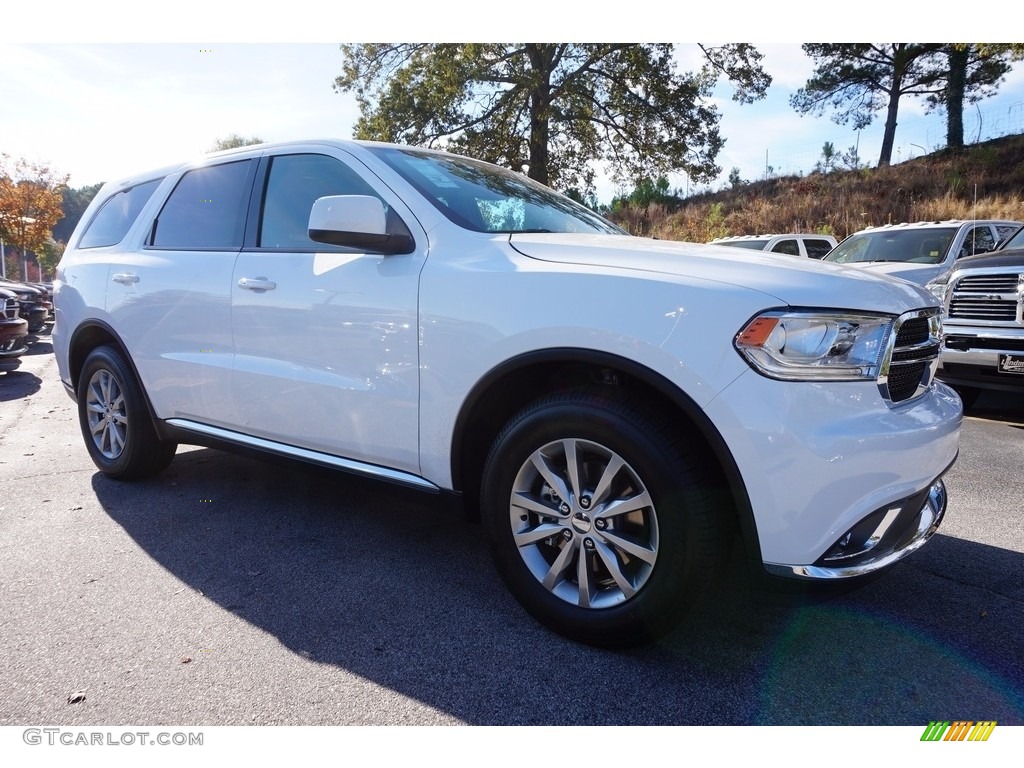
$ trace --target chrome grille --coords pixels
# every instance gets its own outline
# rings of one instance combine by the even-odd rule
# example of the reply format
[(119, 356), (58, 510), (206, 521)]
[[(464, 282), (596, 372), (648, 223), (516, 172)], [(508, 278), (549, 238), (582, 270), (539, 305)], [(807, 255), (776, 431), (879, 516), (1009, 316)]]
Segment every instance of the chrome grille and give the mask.
[(895, 403), (901, 402), (923, 394), (932, 383), (941, 347), (942, 326), (938, 308), (906, 313), (897, 318), (882, 360), (881, 371), (878, 382), (881, 393), (888, 400)]
[(1007, 324), (1021, 324), (1021, 287), (1024, 283), (1024, 276), (1017, 271), (986, 274), (965, 275), (954, 279), (949, 291), (948, 317), (951, 321), (968, 320)]
[(19, 305), (17, 300), (13, 298), (4, 298), (0, 304), (2, 308), (2, 315), (4, 318), (9, 320), (18, 319), (19, 315)]

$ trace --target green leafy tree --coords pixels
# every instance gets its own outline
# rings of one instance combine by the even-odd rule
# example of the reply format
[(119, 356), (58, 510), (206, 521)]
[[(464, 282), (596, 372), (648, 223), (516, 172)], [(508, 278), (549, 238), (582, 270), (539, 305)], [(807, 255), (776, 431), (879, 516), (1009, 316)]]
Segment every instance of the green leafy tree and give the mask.
[(859, 147), (855, 145), (850, 147), (847, 151), (839, 155), (839, 162), (843, 164), (848, 170), (859, 170), (867, 165), (859, 154)]
[(839, 124), (851, 123), (856, 130), (869, 126), (878, 111), (885, 110), (886, 119), (878, 165), (887, 166), (891, 163), (900, 99), (907, 95), (929, 96), (941, 87), (946, 69), (942, 54), (943, 44), (933, 43), (831, 44), (809, 43), (802, 46), (806, 55), (813, 59), (815, 65), (811, 78), (790, 99), (791, 104), (799, 113), (821, 115), (828, 107), (834, 110), (833, 120)]
[(559, 188), (593, 189), (594, 161), (608, 162), (615, 180), (634, 180), (682, 170), (696, 181), (715, 179), (720, 169), (714, 162), (724, 142), (718, 131), (719, 114), (708, 98), (715, 83), (724, 75), (735, 84), (734, 98), (742, 102), (762, 97), (771, 79), (761, 68), (761, 53), (747, 44), (703, 48), (705, 64), (699, 72), (678, 72), (672, 44), (574, 44), (570, 43), (476, 44), (407, 44), (342, 44), (343, 72), (335, 81), (336, 91), (354, 93), (362, 113), (354, 128), (355, 137), (446, 148), (518, 170), (526, 169), (531, 178)]
[(255, 136), (251, 137), (244, 137), (238, 134), (233, 133), (228, 136), (217, 140), (208, 151), (213, 152), (253, 145), (265, 143), (263, 139)]
[(1024, 57), (1024, 44), (947, 44), (942, 51), (946, 58), (947, 66), (944, 80), (940, 88), (926, 98), (930, 108), (944, 108), (947, 115), (947, 147), (962, 148), (964, 144), (963, 113), (965, 105), (976, 103), (995, 94), (1004, 77), (1011, 70), (1011, 62)]
[(832, 142), (824, 142), (822, 149), (822, 154), (821, 158), (816, 164), (815, 169), (823, 174), (827, 174), (834, 170), (838, 159), (838, 155)]
[(637, 180), (633, 190), (627, 195), (619, 196), (613, 199), (611, 206), (612, 212), (622, 212), (627, 208), (644, 209), (653, 204), (658, 204), (671, 206), (678, 204), (682, 201), (678, 190), (671, 190), (668, 178), (660, 175), (657, 179), (647, 177)]
[(49, 238), (42, 245), (35, 253), (37, 262), (41, 275), (41, 279), (54, 276), (53, 275), (66, 247), (66, 243)]
[(101, 187), (102, 183), (77, 188), (65, 187), (61, 190), (62, 199), (61, 204), (62, 216), (54, 226), (52, 232), (54, 240), (60, 242), (66, 242), (70, 240), (71, 235), (88, 206)]
[(39, 250), (51, 236), (51, 230), (61, 216), (61, 190), (66, 184), (68, 176), (58, 174), (44, 164), (30, 162), (22, 158), (16, 160), (3, 153), (0, 157), (0, 235), (8, 246), (14, 246), (23, 253)]

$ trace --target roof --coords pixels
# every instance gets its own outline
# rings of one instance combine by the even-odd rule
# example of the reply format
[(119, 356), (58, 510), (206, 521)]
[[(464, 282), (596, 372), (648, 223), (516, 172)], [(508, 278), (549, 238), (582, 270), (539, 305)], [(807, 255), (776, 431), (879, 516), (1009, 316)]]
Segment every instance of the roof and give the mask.
[(854, 234), (859, 234), (871, 232), (938, 228), (959, 227), (966, 225), (985, 224), (1002, 224), (1019, 226), (1020, 222), (1010, 220), (990, 219), (976, 219), (968, 220), (950, 219), (948, 220), (922, 221), (907, 223), (889, 224), (864, 228)]
[(773, 233), (775, 234), (745, 235), (731, 236), (713, 239), (710, 243), (721, 243), (735, 241), (789, 237), (805, 237), (828, 239), (834, 237), (830, 235), (824, 235), (816, 233)]

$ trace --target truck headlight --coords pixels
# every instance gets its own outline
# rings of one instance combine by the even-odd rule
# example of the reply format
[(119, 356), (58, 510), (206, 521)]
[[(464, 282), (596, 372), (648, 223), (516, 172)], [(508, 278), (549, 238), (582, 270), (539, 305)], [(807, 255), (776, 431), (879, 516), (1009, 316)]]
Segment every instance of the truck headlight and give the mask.
[(925, 285), (925, 288), (935, 296), (939, 300), (940, 305), (944, 303), (949, 277), (949, 273), (945, 274), (935, 278)]
[(755, 369), (768, 377), (785, 380), (870, 380), (878, 377), (880, 363), (894, 318), (889, 316), (813, 310), (799, 311), (778, 310), (763, 313), (752, 319), (735, 338), (735, 347)]

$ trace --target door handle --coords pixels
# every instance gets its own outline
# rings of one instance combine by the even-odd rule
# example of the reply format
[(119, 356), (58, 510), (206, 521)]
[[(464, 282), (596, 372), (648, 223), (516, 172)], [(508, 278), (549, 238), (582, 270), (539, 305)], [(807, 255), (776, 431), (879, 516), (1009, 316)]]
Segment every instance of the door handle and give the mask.
[(115, 273), (112, 277), (113, 281), (120, 284), (127, 285), (138, 283), (140, 278), (135, 273)]
[(243, 277), (238, 282), (238, 286), (243, 289), (250, 290), (258, 292), (272, 290), (276, 288), (276, 283), (264, 277), (249, 278)]

